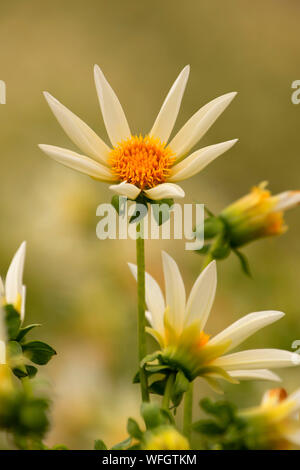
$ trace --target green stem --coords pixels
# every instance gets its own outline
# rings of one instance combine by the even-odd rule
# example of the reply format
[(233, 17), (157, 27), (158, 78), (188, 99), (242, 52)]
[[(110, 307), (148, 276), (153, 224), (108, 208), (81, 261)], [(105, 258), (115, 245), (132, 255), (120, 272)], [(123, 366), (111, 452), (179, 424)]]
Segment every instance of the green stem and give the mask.
[[(136, 228), (137, 234), (136, 245), (137, 263), (137, 283), (138, 305), (138, 353), (139, 365), (146, 354), (146, 335), (145, 328), (146, 324), (145, 315), (145, 265), (144, 244), (143, 231), (144, 225), (142, 219), (139, 224), (138, 223)], [(144, 368), (140, 368), (140, 378), (142, 401), (149, 401), (149, 396), (147, 383), (147, 379)]]
[(162, 403), (162, 407), (167, 410), (169, 410), (169, 403), (170, 401), (172, 388), (175, 381), (175, 375), (177, 375), (173, 372), (171, 372), (167, 380), (167, 381), (164, 394)]
[(189, 439), (190, 439), (191, 433), (192, 417), (193, 409), (193, 382), (189, 383), (189, 388), (185, 395), (184, 402), (183, 423), (183, 434)]

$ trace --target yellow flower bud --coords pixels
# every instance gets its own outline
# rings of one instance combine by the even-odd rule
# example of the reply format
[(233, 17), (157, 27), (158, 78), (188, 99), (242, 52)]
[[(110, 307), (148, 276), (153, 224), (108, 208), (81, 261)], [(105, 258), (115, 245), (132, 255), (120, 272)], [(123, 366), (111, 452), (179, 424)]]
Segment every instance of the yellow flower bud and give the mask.
[(143, 450), (189, 450), (190, 448), (188, 440), (182, 435), (174, 428), (170, 426), (162, 426), (153, 431), (149, 433), (146, 439), (145, 445), (143, 446)]
[(269, 236), (282, 234), (288, 229), (284, 222), (283, 215), (284, 211), (297, 205), (300, 203), (300, 191), (288, 191), (272, 196), (270, 191), (266, 189), (267, 183), (263, 182), (259, 186), (253, 187), (250, 193), (228, 206), (220, 215), (227, 227), (229, 234), (231, 246), (238, 247), (257, 239)]

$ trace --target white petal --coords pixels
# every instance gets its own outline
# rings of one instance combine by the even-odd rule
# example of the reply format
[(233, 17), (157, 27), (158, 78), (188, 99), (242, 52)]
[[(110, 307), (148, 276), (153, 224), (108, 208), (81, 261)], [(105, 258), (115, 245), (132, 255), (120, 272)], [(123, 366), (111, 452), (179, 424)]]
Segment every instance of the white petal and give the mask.
[(274, 210), (278, 211), (287, 210), (296, 206), (300, 204), (300, 191), (287, 191), (277, 195), (278, 198), (278, 202), (275, 207)]
[(207, 321), (215, 296), (217, 284), (217, 279), (216, 262), (212, 261), (201, 273), (194, 284), (188, 299), (186, 310), (186, 324), (189, 325), (196, 321), (200, 321), (200, 329), (203, 330)]
[(185, 313), (186, 299), (185, 289), (183, 281), (178, 267), (176, 263), (173, 258), (163, 251), (162, 254), (163, 267), (165, 283), (166, 301), (166, 307), (169, 307), (169, 316), (172, 326), (179, 332), (181, 331), (183, 326)]
[[(161, 333), (164, 331), (163, 321), (165, 309), (165, 304), (163, 295), (161, 290), (158, 284), (152, 276), (145, 272), (145, 282), (146, 298), (146, 302), (147, 306), (151, 313), (152, 320), (151, 323), (154, 329)], [(137, 266), (131, 263), (127, 263), (135, 279), (137, 280)]]
[(20, 246), (13, 258), (7, 273), (5, 284), (5, 291), (6, 301), (9, 305), (15, 303), (18, 299), (18, 295), (22, 295), (23, 275), (24, 265), (26, 250), (26, 242), (23, 242)]
[(189, 119), (189, 120), (181, 129), (172, 140), (169, 145), (171, 149), (175, 152), (177, 158), (179, 158), (186, 154), (202, 137), (231, 102), (237, 93), (233, 92), (221, 96), (213, 100), (204, 106)]
[(123, 182), (122, 183), (114, 185), (112, 185), (108, 188), (115, 192), (130, 199), (135, 200), (140, 193), (141, 189), (134, 185), (129, 183)]
[(152, 315), (150, 311), (146, 311), (145, 314), (145, 316), (147, 320), (151, 326), (153, 328), (154, 328)]
[(291, 367), (296, 365), (300, 365), (300, 355), (299, 357), (298, 364), (295, 359), (295, 354), (288, 351), (276, 349), (259, 349), (255, 350), (248, 350), (227, 355), (219, 358), (212, 362), (212, 365), (223, 368), (226, 370), (250, 369), (271, 368), (276, 368)]
[(65, 166), (69, 167), (80, 172), (88, 175), (98, 180), (108, 182), (112, 182), (116, 180), (116, 177), (114, 176), (109, 168), (83, 155), (77, 153), (70, 150), (50, 145), (40, 144), (39, 148), (50, 157), (57, 161)]
[(125, 115), (121, 105), (115, 93), (107, 81), (99, 66), (95, 65), (94, 69), (94, 73), (96, 88), (103, 117), (107, 132), (113, 146), (115, 146), (122, 140), (126, 140), (132, 135)]
[(183, 198), (185, 195), (185, 193), (181, 187), (175, 184), (171, 183), (162, 183), (148, 190), (143, 191), (149, 199), (156, 200), (158, 200), (168, 198)]
[(53, 113), (64, 130), (69, 137), (80, 149), (83, 153), (100, 162), (108, 163), (107, 162), (109, 155), (110, 149), (94, 131), (76, 115), (69, 110), (55, 98), (47, 92), (43, 93)]
[(171, 175), (167, 181), (176, 182), (184, 180), (193, 176), (202, 170), (210, 163), (219, 156), (228, 150), (236, 143), (238, 139), (234, 139), (229, 141), (205, 147), (193, 153), (182, 161), (178, 163), (173, 166), (171, 171)]
[(26, 286), (24, 285), (22, 286), (21, 301), (21, 312), (20, 310), (21, 323), (23, 323), (25, 316), (25, 312), (26, 294)]
[(230, 345), (226, 351), (230, 351), (256, 332), (257, 331), (274, 322), (278, 320), (284, 316), (284, 312), (274, 311), (263, 311), (251, 313), (247, 315), (235, 322), (223, 331), (210, 340), (208, 344), (213, 345), (220, 344), (224, 342), (230, 341)]
[(190, 66), (186, 66), (181, 72), (172, 86), (162, 106), (154, 124), (150, 132), (150, 136), (157, 137), (163, 142), (167, 143), (176, 121), (187, 82), (190, 70)]
[(265, 369), (259, 369), (255, 370), (237, 370), (228, 372), (229, 375), (233, 378), (239, 380), (251, 380), (255, 379), (260, 380), (266, 380), (270, 381), (281, 382), (282, 380), (278, 375), (269, 370)]

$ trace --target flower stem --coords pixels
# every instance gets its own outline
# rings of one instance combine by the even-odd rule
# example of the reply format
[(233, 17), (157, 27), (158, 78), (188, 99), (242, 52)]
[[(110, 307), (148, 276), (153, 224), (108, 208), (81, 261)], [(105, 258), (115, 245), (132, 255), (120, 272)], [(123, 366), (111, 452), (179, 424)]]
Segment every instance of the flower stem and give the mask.
[(185, 395), (184, 402), (183, 423), (183, 434), (189, 439), (190, 439), (191, 433), (192, 415), (193, 409), (193, 384), (192, 381), (189, 385), (189, 388)]
[(177, 375), (173, 372), (171, 372), (167, 380), (167, 381), (164, 394), (162, 403), (162, 407), (167, 410), (169, 410), (169, 405), (171, 394), (172, 389), (175, 379), (175, 375)]
[[(138, 353), (139, 365), (146, 354), (146, 336), (145, 327), (146, 323), (145, 318), (145, 266), (144, 243), (143, 233), (144, 225), (142, 219), (137, 225), (136, 230), (137, 234), (136, 243), (137, 269), (137, 283), (138, 305)], [(140, 378), (142, 401), (149, 401), (149, 396), (147, 383), (147, 379), (144, 368), (140, 367)]]

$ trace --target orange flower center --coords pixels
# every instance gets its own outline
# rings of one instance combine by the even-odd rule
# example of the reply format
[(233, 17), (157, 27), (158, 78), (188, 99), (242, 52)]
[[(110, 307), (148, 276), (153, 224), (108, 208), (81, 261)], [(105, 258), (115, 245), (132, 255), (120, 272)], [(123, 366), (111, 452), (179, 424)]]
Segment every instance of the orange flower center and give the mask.
[(148, 189), (165, 182), (170, 174), (172, 165), (175, 160), (171, 149), (158, 139), (148, 136), (132, 136), (126, 140), (122, 141), (110, 152), (109, 163), (114, 174), (122, 181), (133, 184), (142, 189)]

